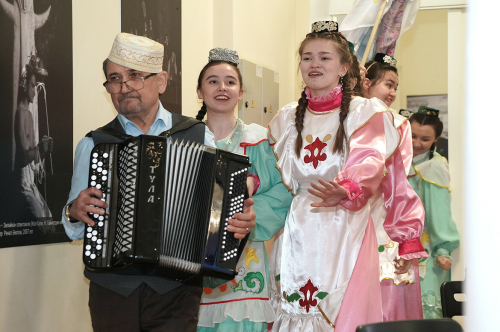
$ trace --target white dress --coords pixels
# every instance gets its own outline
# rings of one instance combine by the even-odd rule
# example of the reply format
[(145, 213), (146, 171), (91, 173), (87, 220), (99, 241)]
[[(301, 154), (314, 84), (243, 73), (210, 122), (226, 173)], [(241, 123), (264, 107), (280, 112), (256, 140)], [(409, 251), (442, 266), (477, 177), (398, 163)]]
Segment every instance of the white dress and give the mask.
[[(284, 107), (269, 124), (271, 139), (276, 143), (274, 147), (283, 182), (295, 195), (285, 224), (282, 247), (280, 279), (282, 295), (281, 310), (272, 331), (330, 331), (337, 324), (346, 291), (353, 296), (348, 287), (364, 241), (375, 244), (376, 240), (370, 215), (369, 199), (377, 190), (383, 175), (385, 159), (398, 147), (399, 135), (393, 124), (393, 117), (384, 104), (377, 99), (358, 98), (352, 99), (348, 116), (344, 123), (348, 141), (344, 148), (345, 153), (332, 153), (334, 140), (339, 124), (339, 109), (318, 113), (308, 109), (304, 115), (303, 146), (299, 159), (295, 153), (295, 140), (297, 136), (295, 125), (295, 112), (297, 103), (292, 103)], [(314, 208), (309, 205), (319, 200), (307, 191), (311, 183), (319, 179), (330, 180), (334, 179), (349, 191), (351, 197), (335, 207)], [(380, 290), (378, 286), (378, 262), (376, 248), (362, 250), (364, 256), (369, 255), (375, 261), (365, 277), (379, 290), (374, 292), (376, 298), (380, 299)], [(351, 321), (362, 322), (381, 320), (381, 308), (376, 303), (359, 310), (360, 317)], [(342, 327), (334, 328), (340, 331), (352, 324), (346, 319)], [(369, 302), (371, 295), (365, 290)], [(365, 230), (370, 232), (365, 240)], [(350, 299), (347, 305), (352, 307)]]

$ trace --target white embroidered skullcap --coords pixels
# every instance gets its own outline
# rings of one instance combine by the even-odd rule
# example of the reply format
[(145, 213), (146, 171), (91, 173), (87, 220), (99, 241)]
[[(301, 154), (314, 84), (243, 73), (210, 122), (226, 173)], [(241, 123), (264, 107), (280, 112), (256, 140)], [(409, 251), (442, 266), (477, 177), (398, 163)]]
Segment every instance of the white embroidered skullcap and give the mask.
[(122, 66), (140, 71), (152, 73), (158, 73), (162, 71), (163, 60), (164, 56), (164, 46), (146, 37), (125, 33), (119, 33), (116, 37), (109, 55), (108, 59), (113, 62)]

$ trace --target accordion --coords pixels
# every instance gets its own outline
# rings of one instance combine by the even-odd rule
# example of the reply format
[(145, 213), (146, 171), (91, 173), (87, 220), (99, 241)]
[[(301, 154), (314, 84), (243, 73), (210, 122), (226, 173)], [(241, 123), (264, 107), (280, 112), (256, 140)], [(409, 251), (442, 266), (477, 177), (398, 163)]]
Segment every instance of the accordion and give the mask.
[(83, 258), (86, 268), (96, 271), (144, 275), (155, 275), (181, 281), (200, 275), (209, 276), (230, 280), (236, 275), (235, 269), (248, 236), (240, 242), (232, 233), (227, 231), (228, 219), (238, 212), (242, 212), (244, 199), (248, 197), (246, 179), (250, 163), (248, 157), (195, 143), (168, 142), (166, 137), (141, 135), (127, 139), (121, 143), (99, 144), (92, 149), (89, 173), (89, 185), (103, 191), (103, 199), (109, 204), (104, 215), (88, 214), (95, 222), (94, 226), (86, 225)]

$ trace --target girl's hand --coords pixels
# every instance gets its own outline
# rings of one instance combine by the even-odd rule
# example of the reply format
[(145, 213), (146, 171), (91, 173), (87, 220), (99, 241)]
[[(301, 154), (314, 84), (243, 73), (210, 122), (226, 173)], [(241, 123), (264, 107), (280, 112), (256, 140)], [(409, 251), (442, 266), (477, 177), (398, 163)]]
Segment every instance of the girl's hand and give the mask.
[(319, 202), (310, 203), (312, 207), (332, 207), (338, 205), (341, 201), (347, 197), (347, 193), (346, 189), (334, 181), (327, 182), (321, 179), (317, 180), (321, 185), (311, 183), (311, 185), (315, 190), (309, 188), (308, 191), (313, 195), (323, 200)]
[(447, 257), (442, 256), (438, 256), (437, 259), (439, 266), (444, 270), (448, 270), (450, 269), (452, 265), (452, 261)]
[(395, 265), (395, 274), (406, 274), (412, 265), (413, 261), (413, 259), (409, 260), (406, 260), (402, 258), (397, 259), (397, 258), (394, 259)]

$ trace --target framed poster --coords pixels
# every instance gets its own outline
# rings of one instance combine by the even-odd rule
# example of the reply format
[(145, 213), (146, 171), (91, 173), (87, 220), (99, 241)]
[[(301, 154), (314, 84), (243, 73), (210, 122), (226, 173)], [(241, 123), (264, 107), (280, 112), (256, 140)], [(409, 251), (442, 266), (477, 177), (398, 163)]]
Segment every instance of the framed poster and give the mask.
[(0, 123), (0, 160), (1, 186), (0, 201), (2, 214), (0, 218), (0, 247), (18, 246), (69, 241), (61, 222), (61, 212), (69, 193), (72, 172), (73, 134), (72, 124), (73, 120), (72, 35), (72, 0), (0, 0), (0, 38), (3, 42), (0, 51), (0, 69), (2, 76), (0, 87), (0, 111), (3, 119)]
[(163, 70), (167, 71), (168, 75), (168, 81), (166, 91), (160, 96), (160, 100), (165, 109), (173, 113), (182, 114), (181, 54), (181, 0), (121, 0), (121, 31), (132, 34), (145, 36), (158, 42), (164, 45), (165, 54), (164, 57)]
[(407, 109), (413, 113), (418, 111), (419, 106), (426, 106), (440, 110), (439, 111), (439, 118), (443, 123), (443, 130), (442, 134), (438, 140), (436, 144), (437, 150), (438, 153), (448, 159), (448, 94), (442, 94), (440, 95), (431, 95), (411, 96), (407, 96)]

